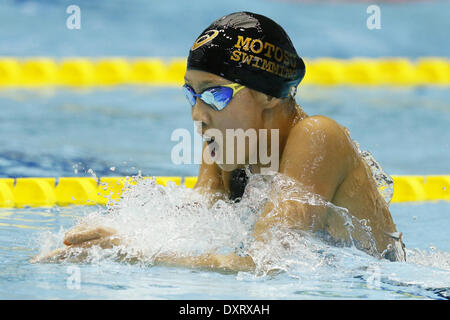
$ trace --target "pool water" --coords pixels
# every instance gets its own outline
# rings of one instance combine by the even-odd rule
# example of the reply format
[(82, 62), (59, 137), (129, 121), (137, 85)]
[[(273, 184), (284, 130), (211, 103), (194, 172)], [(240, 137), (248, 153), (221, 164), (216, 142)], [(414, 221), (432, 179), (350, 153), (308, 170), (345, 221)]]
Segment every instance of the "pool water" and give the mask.
[[(150, 263), (132, 264), (120, 263), (108, 257), (103, 250), (92, 249), (89, 263), (29, 264), (29, 259), (39, 252), (47, 252), (51, 249), (62, 246), (62, 237), (65, 231), (75, 225), (79, 218), (99, 219), (99, 213), (105, 223), (109, 217), (104, 208), (94, 206), (88, 207), (81, 206), (44, 208), (1, 209), (0, 257), (2, 266), (0, 273), (0, 297), (7, 299), (227, 299), (448, 299), (450, 292), (450, 246), (446, 236), (449, 220), (446, 214), (450, 207), (448, 201), (422, 204), (391, 204), (391, 212), (399, 230), (403, 231), (407, 252), (407, 262), (391, 262), (374, 258), (354, 248), (340, 248), (327, 246), (316, 239), (297, 239), (296, 248), (283, 256), (275, 244), (270, 250), (277, 258), (276, 265), (284, 271), (273, 273), (255, 272), (223, 273), (177, 267), (154, 266)], [(212, 212), (184, 212), (166, 211), (172, 207), (175, 194), (179, 200), (187, 191), (181, 187), (171, 186), (171, 194), (154, 200), (146, 207), (137, 201), (130, 199), (122, 205), (114, 219), (116, 223), (128, 222), (128, 235), (132, 235), (140, 247), (148, 250), (150, 255), (157, 251), (171, 250), (191, 253), (218, 246), (235, 245), (236, 238), (242, 237), (240, 218), (245, 216), (243, 208), (228, 207), (218, 215)]]
[[(140, 170), (143, 175), (173, 175), (190, 176), (197, 175), (199, 166), (195, 164), (174, 164), (171, 159), (171, 150), (180, 141), (171, 141), (171, 133), (178, 128), (187, 129), (191, 134), (193, 144), (195, 132), (190, 109), (180, 88), (132, 87), (123, 86), (110, 89), (88, 89), (80, 91), (66, 89), (14, 90), (0, 91), (1, 120), (0, 137), (0, 171), (4, 177), (42, 176), (92, 176), (87, 170), (92, 169), (99, 176), (136, 175)], [(366, 87), (330, 87), (301, 86), (296, 100), (309, 115), (323, 114), (332, 118), (349, 129), (352, 138), (358, 142), (363, 150), (369, 150), (390, 175), (419, 175), (448, 174), (450, 170), (450, 134), (447, 129), (450, 122), (450, 90), (444, 87), (400, 88)]]
[[(316, 239), (300, 238), (293, 251), (278, 258), (284, 272), (231, 274), (181, 268), (119, 263), (93, 251), (91, 263), (29, 264), (28, 260), (36, 254), (61, 245), (62, 235), (82, 218), (95, 219), (104, 215), (105, 207), (83, 206), (41, 208), (0, 208), (0, 299), (408, 299), (447, 299), (450, 294), (450, 242), (448, 238), (450, 201), (421, 203), (395, 203), (390, 205), (392, 216), (407, 246), (407, 263), (380, 261), (353, 248), (329, 247)], [(298, 1), (230, 1), (213, 3), (205, 0), (186, 3), (175, 1), (154, 2), (138, 1), (134, 7), (123, 1), (77, 1), (82, 11), (82, 30), (72, 32), (65, 27), (65, 8), (74, 1), (21, 1), (7, 0), (0, 5), (0, 56), (46, 56), (58, 58), (68, 56), (160, 56), (164, 58), (185, 55), (197, 35), (215, 18), (234, 11), (249, 10), (268, 15), (280, 22), (290, 35), (299, 53), (309, 58), (324, 56), (347, 58), (358, 56), (404, 56), (412, 59), (423, 56), (447, 56), (449, 51), (447, 13), (450, 2), (412, 2), (407, 5), (382, 3), (382, 30), (369, 31), (365, 25), (367, 3), (346, 3), (320, 4)], [(121, 87), (82, 89), (43, 88), (35, 90), (0, 89), (0, 177), (33, 177), (96, 176), (155, 175), (193, 176), (198, 173), (198, 165), (175, 165), (169, 156), (175, 143), (169, 138), (176, 128), (186, 128), (194, 134), (190, 111), (180, 87)], [(300, 86), (297, 101), (309, 115), (324, 114), (345, 125), (363, 150), (369, 150), (388, 174), (450, 174), (450, 105), (450, 92), (447, 87), (326, 87)], [(136, 203), (125, 201), (116, 211), (113, 222), (127, 222), (140, 230), (135, 239), (141, 240), (145, 250), (176, 249), (187, 252), (200, 251), (212, 246), (231, 247), (248, 225), (246, 207), (227, 206), (215, 213), (171, 210), (174, 202), (190, 194), (188, 190), (172, 186), (169, 193), (149, 199), (155, 210), (138, 208)], [(209, 226), (218, 235), (196, 232), (196, 224), (202, 231)], [(154, 189), (135, 189), (141, 196)], [(186, 23), (180, 32), (180, 15)]]

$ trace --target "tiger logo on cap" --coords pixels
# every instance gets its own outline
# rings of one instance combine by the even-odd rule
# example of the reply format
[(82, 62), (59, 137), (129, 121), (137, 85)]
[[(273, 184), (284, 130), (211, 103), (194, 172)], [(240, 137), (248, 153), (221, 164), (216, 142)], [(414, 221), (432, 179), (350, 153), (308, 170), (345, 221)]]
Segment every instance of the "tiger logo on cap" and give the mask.
[(219, 31), (217, 30), (208, 30), (208, 31), (197, 39), (194, 43), (191, 49), (192, 51), (197, 49), (198, 48), (211, 41), (219, 34)]

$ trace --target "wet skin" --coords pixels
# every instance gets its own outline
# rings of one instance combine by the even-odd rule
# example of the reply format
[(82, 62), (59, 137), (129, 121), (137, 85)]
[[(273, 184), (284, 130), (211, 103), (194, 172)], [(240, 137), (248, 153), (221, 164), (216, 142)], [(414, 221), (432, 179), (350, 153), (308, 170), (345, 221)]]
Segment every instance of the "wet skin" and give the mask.
[[(192, 109), (192, 120), (202, 122), (202, 134), (209, 129), (217, 129), (225, 134), (225, 129), (279, 129), (279, 172), (293, 179), (307, 191), (318, 195), (337, 206), (345, 208), (358, 219), (366, 219), (376, 242), (376, 252), (371, 254), (378, 256), (390, 245), (394, 245), (394, 239), (385, 233), (393, 233), (397, 231), (387, 204), (378, 191), (370, 170), (359, 154), (349, 135), (348, 130), (330, 118), (323, 116), (308, 116), (295, 102), (288, 99), (279, 99), (245, 88), (237, 93), (225, 109), (218, 111), (211, 108), (198, 98)], [(256, 241), (268, 241), (271, 235), (270, 230), (275, 224), (294, 229), (313, 231), (325, 231), (336, 240), (348, 241), (348, 233), (342, 221), (332, 214), (326, 206), (320, 207), (290, 200), (283, 200), (286, 196), (282, 191), (271, 195), (260, 217), (254, 225), (253, 235)], [(195, 257), (182, 257), (168, 256), (156, 258), (158, 263), (232, 271), (251, 270), (255, 267), (251, 257), (241, 257), (231, 254), (226, 256), (209, 253)], [(210, 194), (223, 194), (225, 198), (229, 193), (229, 183), (231, 171), (237, 168), (242, 168), (245, 164), (232, 163), (222, 164), (203, 162), (200, 167), (198, 178), (195, 188), (200, 192)], [(82, 231), (69, 232), (64, 243), (69, 246), (89, 246), (96, 241), (104, 244), (106, 239), (113, 239), (115, 244), (119, 242), (110, 228), (102, 232), (101, 227), (90, 230), (87, 225)], [(232, 83), (216, 75), (196, 70), (187, 70), (185, 80), (198, 94), (207, 88)], [(66, 256), (66, 250), (61, 249), (35, 261), (57, 260)], [(245, 159), (249, 159), (250, 154), (257, 152), (257, 145), (247, 145), (245, 151)], [(260, 163), (259, 158), (257, 163), (250, 166), (252, 173), (258, 173), (266, 166)], [(367, 246), (362, 238), (358, 240), (358, 234), (354, 234), (354, 239), (361, 242), (361, 249)], [(204, 143), (205, 155), (211, 154), (210, 146)], [(274, 203), (278, 203), (278, 209), (274, 215)], [(71, 238), (78, 241), (73, 244), (66, 239)], [(223, 146), (216, 146), (225, 153)]]
[[(308, 116), (297, 106), (293, 107), (282, 101), (248, 89), (240, 91), (224, 110), (216, 111), (210, 108), (199, 99), (192, 110), (192, 119), (204, 123), (203, 129), (216, 128), (222, 131), (229, 128), (280, 129), (280, 161), (279, 172), (299, 182), (307, 191), (320, 195), (326, 200), (340, 207), (347, 208), (352, 215), (359, 219), (366, 219), (376, 240), (379, 253), (386, 249), (389, 244), (393, 244), (393, 239), (385, 234), (396, 232), (396, 228), (386, 203), (379, 193), (370, 171), (365, 162), (359, 155), (346, 129), (330, 118), (323, 116)], [(292, 201), (283, 201), (284, 210), (278, 210), (283, 215), (271, 215), (273, 207), (270, 201), (255, 225), (254, 234), (256, 240), (262, 240), (274, 223), (284, 223), (289, 227), (305, 229), (324, 229), (335, 238), (346, 238), (346, 231), (341, 222), (338, 221), (324, 209), (320, 210)], [(241, 166), (210, 164), (202, 163), (195, 188), (202, 190), (211, 190), (229, 193), (229, 183), (230, 171)], [(215, 75), (199, 71), (190, 70), (186, 74), (187, 83), (199, 92), (211, 86), (230, 82)], [(259, 172), (261, 165), (251, 165), (252, 172)], [(278, 198), (283, 199), (282, 193)]]

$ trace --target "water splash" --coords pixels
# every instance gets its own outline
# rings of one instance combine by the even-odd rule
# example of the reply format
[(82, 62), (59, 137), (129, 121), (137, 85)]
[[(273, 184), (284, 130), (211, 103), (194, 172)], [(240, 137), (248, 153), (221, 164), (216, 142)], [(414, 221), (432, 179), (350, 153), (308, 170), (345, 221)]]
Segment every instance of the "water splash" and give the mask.
[(379, 192), (388, 205), (391, 201), (393, 196), (394, 190), (394, 182), (391, 176), (385, 172), (381, 166), (370, 152), (368, 151), (361, 150), (359, 143), (354, 140), (353, 139), (353, 143), (357, 149), (358, 152), (364, 160), (369, 167), (375, 180), (377, 187)]
[(126, 248), (120, 248), (132, 256), (139, 252), (140, 256), (147, 257), (150, 262), (156, 255), (164, 253), (173, 253), (181, 255), (195, 255), (205, 252), (218, 252), (225, 253), (233, 250), (246, 240), (249, 234), (252, 214), (252, 207), (245, 208), (247, 212), (240, 212), (233, 203), (221, 200), (216, 201), (210, 208), (209, 198), (202, 196), (193, 190), (170, 183), (166, 187), (156, 184), (155, 179), (145, 179), (137, 177), (134, 185), (125, 186), (125, 190), (119, 202), (110, 201), (106, 209), (102, 211), (95, 212), (83, 218), (80, 223), (89, 225), (111, 227), (117, 230), (120, 237), (126, 244)]
[[(251, 175), (245, 192), (240, 202), (236, 203), (225, 199), (213, 200), (214, 196), (206, 197), (193, 190), (169, 182), (166, 187), (156, 184), (155, 179), (146, 179), (139, 176), (134, 177), (134, 182), (126, 184), (120, 202), (110, 201), (105, 209), (91, 213), (81, 218), (77, 223), (92, 226), (102, 226), (116, 229), (124, 245), (107, 253), (113, 255), (115, 250), (120, 250), (121, 254), (144, 257), (145, 263), (151, 263), (154, 258), (160, 254), (196, 255), (207, 252), (226, 253), (234, 252), (239, 255), (251, 255), (256, 263), (258, 272), (265, 274), (274, 270), (288, 270), (294, 256), (301, 252), (310, 254), (310, 260), (303, 256), (303, 261), (310, 261), (312, 265), (322, 265), (324, 257), (320, 252), (326, 252), (330, 246), (331, 238), (323, 234), (315, 234), (323, 240), (315, 240), (315, 249), (309, 233), (277, 228), (273, 228), (271, 242), (263, 245), (255, 242), (252, 235), (254, 225), (266, 203), (271, 191), (277, 193), (282, 189), (287, 199), (315, 206), (324, 206), (341, 223), (347, 234), (348, 241), (333, 244), (341, 247), (355, 245), (376, 256), (376, 246), (369, 229), (365, 224), (349, 214), (346, 209), (337, 207), (317, 195), (307, 192), (297, 182), (280, 174), (271, 176)], [(93, 250), (89, 254), (90, 260), (98, 260), (99, 252)], [(312, 262), (313, 256), (317, 259), (316, 263)]]
[[(418, 265), (442, 269), (443, 270), (450, 271), (450, 252), (445, 252), (439, 250), (433, 246), (429, 246), (429, 250), (410, 249), (406, 249), (407, 259), (408, 262)], [(449, 287), (450, 285), (450, 275), (449, 277)]]
[[(77, 223), (115, 228), (126, 244), (110, 249), (90, 248), (86, 261), (97, 264), (114, 260), (119, 254), (129, 257), (140, 257), (143, 265), (150, 266), (158, 255), (168, 253), (185, 256), (196, 255), (207, 252), (226, 253), (234, 252), (239, 255), (250, 255), (256, 264), (256, 270), (250, 273), (242, 272), (236, 276), (239, 281), (283, 274), (291, 279), (304, 281), (335, 282), (354, 285), (372, 290), (383, 290), (389, 287), (403, 288), (407, 292), (423, 291), (425, 296), (435, 296), (434, 290), (445, 290), (450, 284), (442, 279), (450, 279), (450, 257), (448, 253), (436, 251), (407, 250), (407, 262), (403, 263), (380, 260), (368, 253), (374, 245), (370, 230), (363, 221), (356, 219), (346, 209), (334, 206), (319, 196), (307, 192), (295, 181), (279, 174), (271, 176), (251, 175), (245, 192), (240, 202), (236, 203), (222, 199), (216, 200), (214, 196), (206, 197), (193, 190), (169, 182), (166, 187), (156, 184), (155, 180), (134, 177), (136, 183), (127, 185), (119, 203), (111, 201), (106, 208), (86, 214)], [(280, 227), (273, 228), (271, 238), (267, 243), (255, 242), (252, 235), (253, 227), (266, 203), (272, 190), (279, 192), (282, 188), (289, 199), (315, 206), (326, 206), (345, 229), (350, 242), (337, 243), (320, 234)], [(65, 231), (61, 229), (57, 234), (47, 233), (43, 234), (40, 241), (42, 254), (60, 245)], [(363, 242), (366, 253), (359, 250)], [(429, 272), (430, 277), (423, 276), (423, 272)], [(378, 286), (372, 284), (377, 280)]]

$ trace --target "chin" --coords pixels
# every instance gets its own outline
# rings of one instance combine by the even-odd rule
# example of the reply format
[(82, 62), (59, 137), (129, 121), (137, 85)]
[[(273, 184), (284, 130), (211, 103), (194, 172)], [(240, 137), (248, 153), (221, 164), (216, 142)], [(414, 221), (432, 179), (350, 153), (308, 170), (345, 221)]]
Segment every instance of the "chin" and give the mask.
[(221, 170), (228, 172), (230, 172), (241, 167), (242, 167), (242, 165), (234, 164), (221, 164), (217, 163), (217, 164)]

